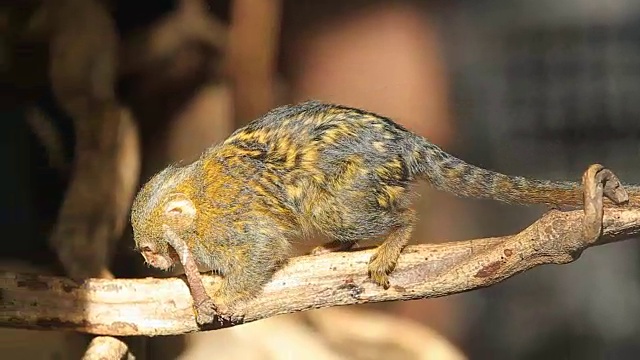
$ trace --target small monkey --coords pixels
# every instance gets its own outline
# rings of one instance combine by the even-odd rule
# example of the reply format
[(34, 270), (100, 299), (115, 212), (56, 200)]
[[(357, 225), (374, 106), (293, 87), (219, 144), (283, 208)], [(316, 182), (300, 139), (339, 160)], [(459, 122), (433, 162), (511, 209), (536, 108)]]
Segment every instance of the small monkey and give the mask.
[[(385, 288), (390, 286), (389, 277), (403, 248), (409, 240), (416, 218), (410, 206), (410, 184), (423, 179), (438, 189), (463, 197), (491, 199), (513, 204), (546, 204), (554, 206), (579, 206), (584, 202), (581, 183), (544, 181), (505, 175), (473, 166), (445, 152), (435, 145), (383, 116), (351, 107), (309, 101), (300, 104), (278, 107), (235, 132), (223, 142), (208, 149), (193, 163), (182, 166), (171, 165), (151, 178), (135, 197), (131, 218), (136, 246), (150, 265), (162, 269), (168, 269), (178, 261), (189, 262), (185, 269), (198, 311), (214, 311), (223, 318), (231, 318), (234, 305), (256, 296), (281, 263), (288, 258), (291, 240), (317, 231), (330, 237), (332, 241), (313, 250), (313, 254), (350, 249), (359, 240), (379, 237), (384, 239), (368, 263), (368, 273), (373, 282)], [(199, 274), (194, 274), (194, 263), (202, 269), (209, 269), (223, 276), (223, 283), (211, 301), (201, 290), (196, 298), (194, 290)], [(636, 204), (640, 201), (640, 186), (629, 186), (629, 202)], [(198, 306), (207, 300), (209, 310)]]

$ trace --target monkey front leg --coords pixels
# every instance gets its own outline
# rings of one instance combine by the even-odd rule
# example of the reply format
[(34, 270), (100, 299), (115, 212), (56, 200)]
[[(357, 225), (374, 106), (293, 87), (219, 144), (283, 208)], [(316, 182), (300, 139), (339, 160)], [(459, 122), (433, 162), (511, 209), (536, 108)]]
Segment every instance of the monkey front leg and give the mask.
[(176, 252), (184, 269), (188, 284), (193, 300), (196, 317), (196, 322), (200, 325), (212, 323), (216, 316), (229, 321), (237, 320), (236, 318), (229, 315), (227, 307), (216, 304), (207, 293), (203, 284), (201, 275), (192, 253), (185, 242), (172, 230), (167, 225), (163, 225), (166, 239)]

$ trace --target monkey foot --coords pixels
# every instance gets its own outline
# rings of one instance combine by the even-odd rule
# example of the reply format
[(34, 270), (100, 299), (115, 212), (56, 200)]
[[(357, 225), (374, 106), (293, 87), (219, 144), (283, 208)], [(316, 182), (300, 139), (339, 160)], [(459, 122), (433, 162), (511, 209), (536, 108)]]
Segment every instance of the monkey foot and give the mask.
[(351, 249), (355, 244), (354, 242), (346, 242), (335, 240), (316, 247), (309, 253), (313, 256), (315, 256), (333, 252), (344, 251)]
[(368, 266), (368, 274), (372, 281), (387, 290), (390, 286), (389, 275), (394, 269), (396, 264), (395, 262), (385, 261), (385, 257), (380, 257), (378, 253), (377, 253), (372, 256)]
[(332, 249), (327, 248), (323, 245), (315, 247), (311, 250), (310, 255), (314, 256), (321, 255), (328, 253), (333, 252)]
[(222, 323), (227, 322), (232, 323), (236, 323), (242, 321), (243, 317), (242, 316), (233, 314), (228, 307), (221, 305), (216, 305), (211, 299), (207, 299), (195, 306), (196, 321), (199, 325), (203, 325), (212, 323), (216, 319)]

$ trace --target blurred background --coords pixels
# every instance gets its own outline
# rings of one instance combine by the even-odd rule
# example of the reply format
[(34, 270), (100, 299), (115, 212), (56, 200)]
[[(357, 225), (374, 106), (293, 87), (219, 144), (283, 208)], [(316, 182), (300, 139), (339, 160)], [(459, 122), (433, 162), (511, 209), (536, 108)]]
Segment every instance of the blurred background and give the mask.
[[(578, 180), (589, 164), (599, 162), (614, 170), (624, 182), (637, 182), (640, 141), (640, 2), (630, 0), (410, 1), (167, 0), (148, 2), (64, 0), (0, 2), (0, 98), (3, 176), (1, 190), (2, 270), (62, 274), (68, 266), (48, 240), (55, 228), (65, 197), (71, 197), (70, 180), (79, 173), (78, 157), (87, 150), (79, 144), (86, 138), (106, 139), (111, 118), (88, 110), (108, 103), (129, 113), (140, 139), (139, 155), (110, 156), (111, 147), (90, 153), (99, 161), (102, 155), (136, 176), (126, 189), (137, 190), (138, 184), (171, 162), (194, 160), (203, 149), (227, 137), (233, 130), (278, 105), (314, 99), (359, 107), (388, 116), (470, 163), (507, 173), (543, 178)], [(229, 329), (186, 336), (140, 340), (130, 346), (139, 358), (164, 359), (244, 358), (267, 359), (303, 358), (316, 359), (633, 359), (640, 351), (640, 248), (637, 241), (625, 241), (586, 251), (575, 264), (539, 267), (489, 288), (443, 298), (348, 307), (283, 316)], [(463, 200), (422, 187), (416, 205), (420, 218), (412, 243), (451, 241), (515, 233), (534, 221), (545, 209), (538, 207), (513, 207), (486, 201)], [(6, 330), (0, 333), (0, 346), (11, 359), (63, 359), (80, 357), (88, 338), (76, 334)], [(118, 277), (153, 275), (132, 248), (130, 227), (114, 225), (113, 244), (106, 245), (109, 269)], [(99, 166), (83, 179), (89, 184), (114, 170)], [(103, 185), (105, 198), (116, 197), (119, 190)], [(109, 21), (88, 21), (91, 12), (101, 14)], [(310, 242), (296, 250), (301, 254), (317, 244)], [(107, 84), (109, 96), (102, 96), (99, 84)], [(61, 58), (73, 65), (53, 67)], [(125, 220), (127, 200), (118, 214)], [(98, 59), (115, 59), (107, 67)]]

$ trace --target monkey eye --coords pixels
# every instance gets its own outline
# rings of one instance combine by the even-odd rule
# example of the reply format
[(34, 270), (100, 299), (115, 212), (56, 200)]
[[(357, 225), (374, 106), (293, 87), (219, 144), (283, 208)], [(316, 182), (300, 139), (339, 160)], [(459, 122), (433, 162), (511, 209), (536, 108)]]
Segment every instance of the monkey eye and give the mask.
[(142, 246), (140, 249), (141, 252), (150, 253), (148, 252), (153, 252), (153, 251), (150, 246)]

